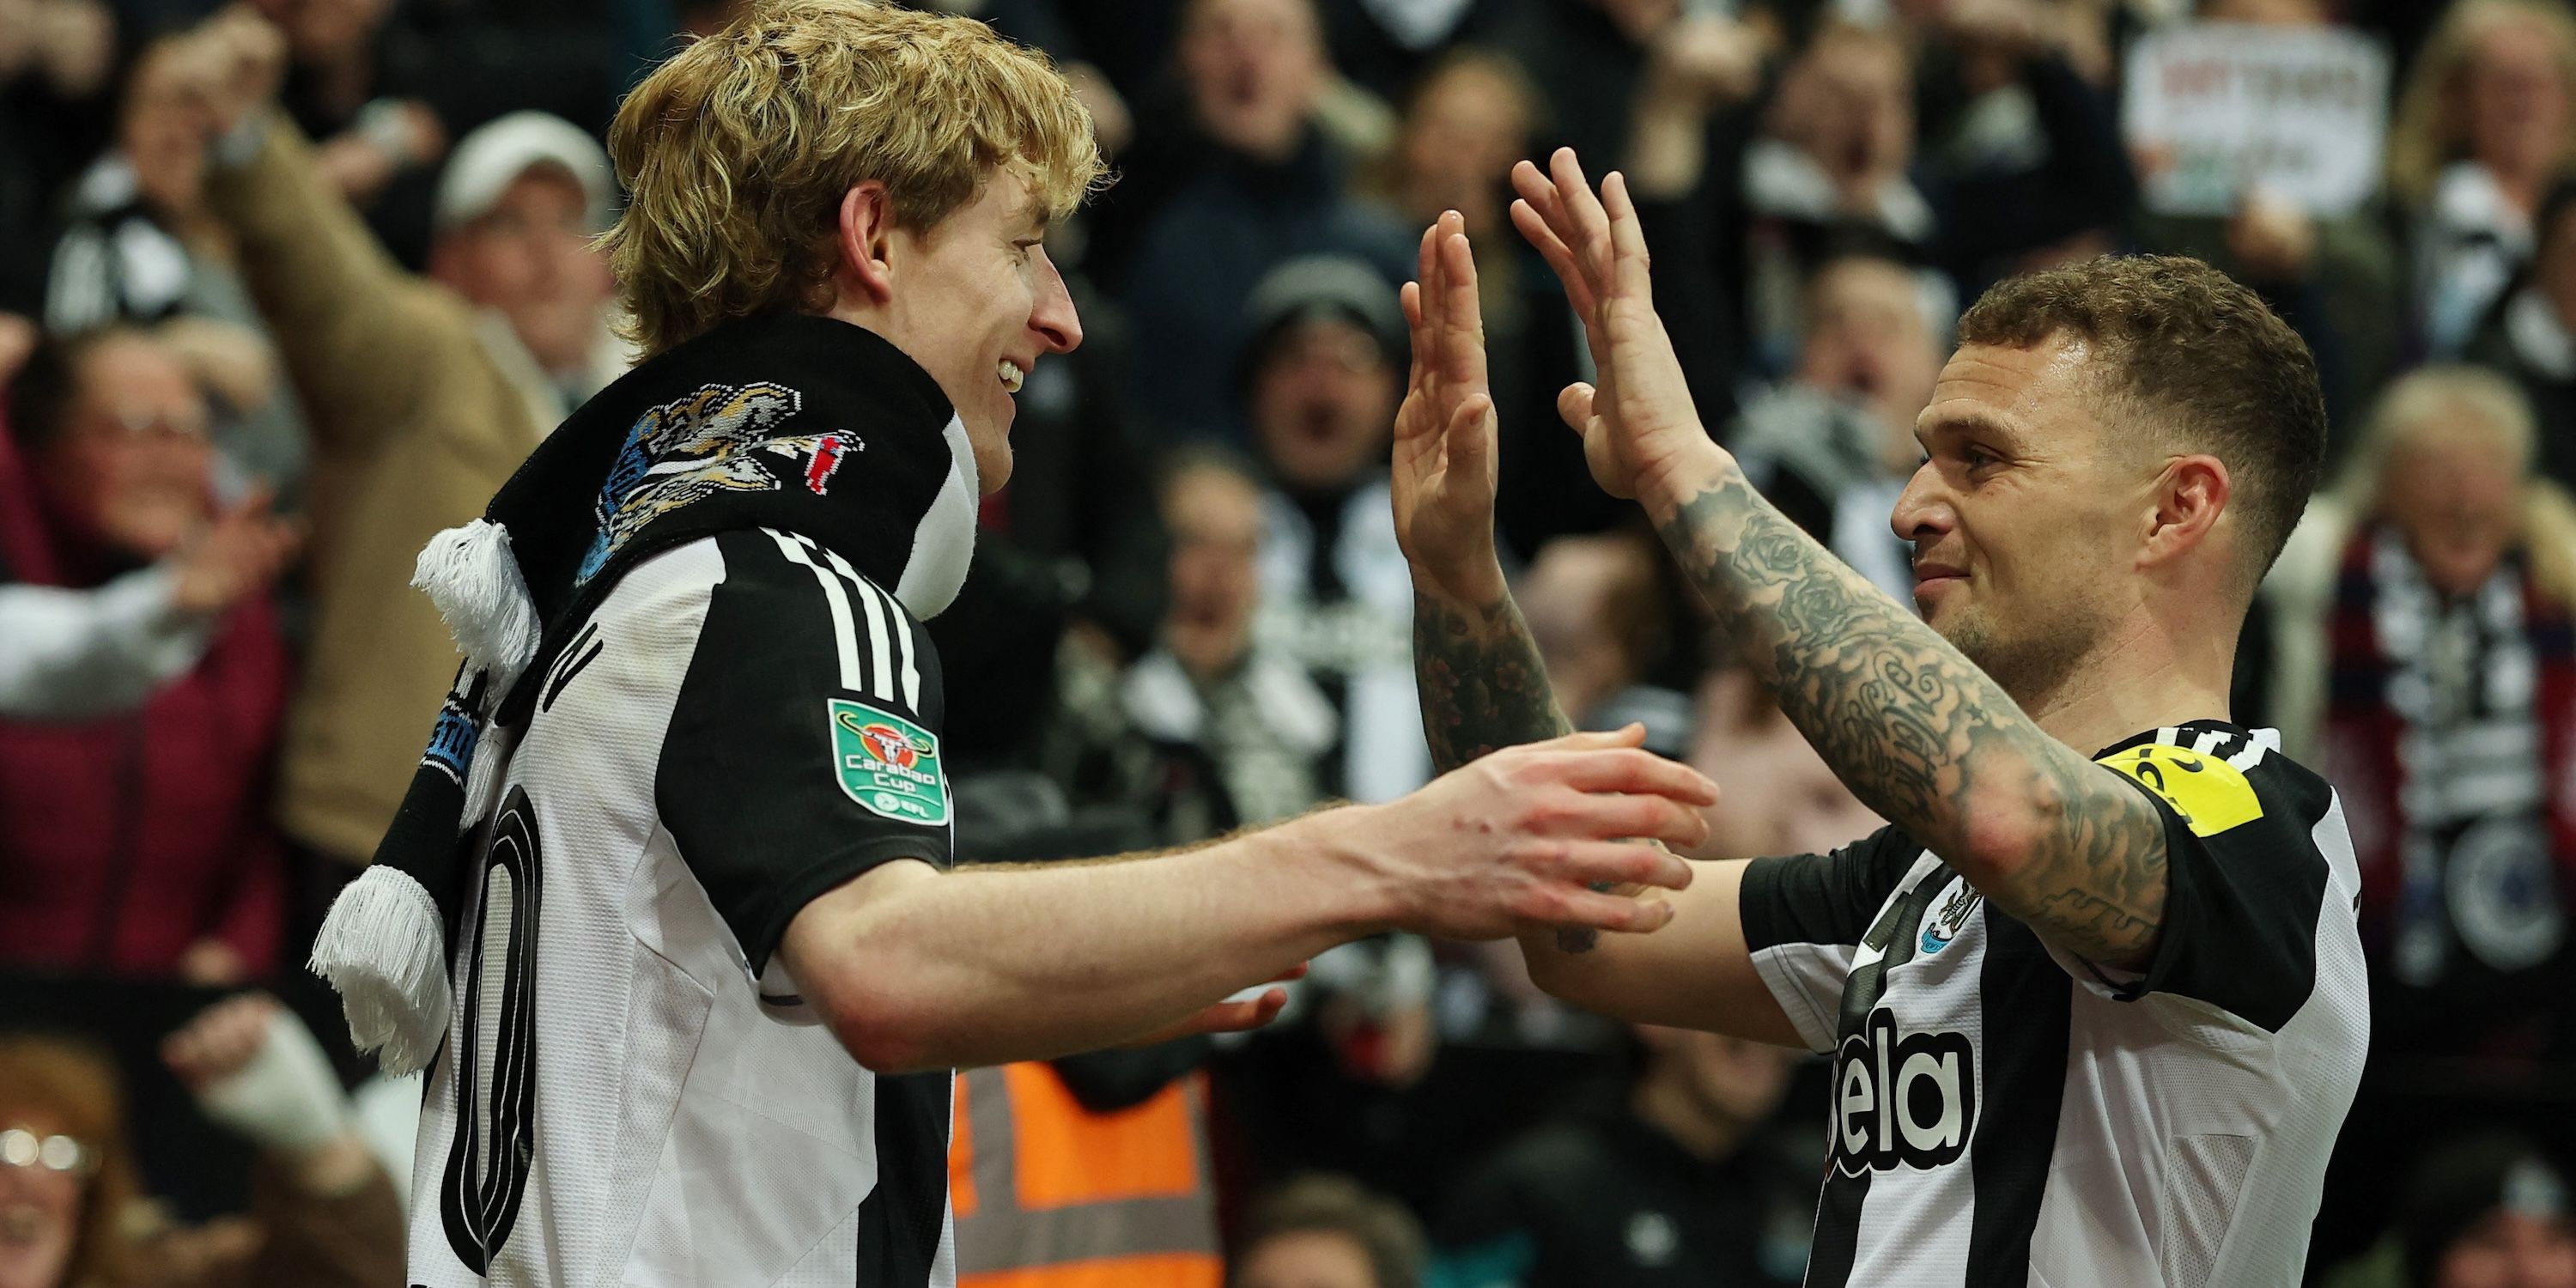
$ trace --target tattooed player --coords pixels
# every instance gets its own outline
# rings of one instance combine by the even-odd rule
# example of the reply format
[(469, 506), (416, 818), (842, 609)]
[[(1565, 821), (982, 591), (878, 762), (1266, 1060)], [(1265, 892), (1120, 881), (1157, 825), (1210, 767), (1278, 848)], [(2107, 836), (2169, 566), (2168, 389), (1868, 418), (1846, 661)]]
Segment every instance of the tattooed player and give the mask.
[[(1918, 618), (1843, 565), (1760, 497), (1700, 423), (1651, 297), (1646, 249), (1621, 176), (1594, 192), (1569, 151), (1517, 168), (1514, 221), (1555, 269), (1585, 324), (1600, 383), (1567, 387), (1558, 403), (1602, 487), (1640, 502), (1716, 616), (1729, 648), (1888, 828), (1836, 853), (1708, 863), (1685, 889), (1635, 892), (1674, 905), (1674, 922), (1657, 936), (1523, 935), (1532, 975), (1558, 996), (1631, 1020), (1709, 1029), (1832, 1053), (1830, 1148), (1808, 1284), (2295, 1284), (2327, 1159), (2359, 1078), (2367, 1031), (2352, 851), (2334, 791), (2227, 712), (2231, 658), (2251, 594), (2301, 513), (2318, 471), (2325, 425), (2314, 365), (2302, 342), (2251, 293), (2190, 259), (2111, 258), (1999, 284), (1972, 308), (1917, 431), (1927, 458), (1895, 506), (1893, 528), (1914, 545)], [(1405, 290), (1416, 361), (1395, 441), (1395, 512), (1417, 586), (1417, 660), (1431, 745), (1442, 766), (1567, 729), (1498, 566), (1492, 536), (1495, 435), (1468, 244), (1452, 214), (1424, 234), (1420, 283)]]

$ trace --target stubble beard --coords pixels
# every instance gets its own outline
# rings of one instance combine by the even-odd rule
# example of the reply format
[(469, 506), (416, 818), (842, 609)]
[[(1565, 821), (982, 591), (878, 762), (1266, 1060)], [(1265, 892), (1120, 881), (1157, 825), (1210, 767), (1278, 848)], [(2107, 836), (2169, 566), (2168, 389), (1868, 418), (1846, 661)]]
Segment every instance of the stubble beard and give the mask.
[(2088, 621), (2089, 605), (2070, 605), (2061, 616), (2035, 624), (2026, 633), (2008, 634), (1998, 629), (1988, 614), (1966, 606), (1933, 628), (2027, 711), (2060, 689), (2084, 662), (2101, 633)]

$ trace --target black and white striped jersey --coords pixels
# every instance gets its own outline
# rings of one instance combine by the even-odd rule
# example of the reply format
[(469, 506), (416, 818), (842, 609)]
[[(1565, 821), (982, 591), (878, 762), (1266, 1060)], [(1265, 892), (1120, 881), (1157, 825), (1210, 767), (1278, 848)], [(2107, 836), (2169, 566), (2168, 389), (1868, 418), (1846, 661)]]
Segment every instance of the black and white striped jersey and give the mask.
[(950, 864), (949, 788), (940, 762), (941, 680), (929, 637), (892, 596), (804, 537), (744, 529), (697, 540), (646, 559), (625, 575), (553, 664), (501, 784), (476, 890), (455, 940), (455, 1018), (427, 1086), (415, 1172), (408, 1278), (414, 1285), (830, 1285), (834, 1288), (948, 1288), (955, 1280), (946, 1168), (950, 1075), (878, 1076), (860, 1066), (801, 1001), (772, 954), (793, 915), (812, 899), (890, 860)]
[(2138, 735), (2097, 758), (2142, 787), (2163, 815), (2170, 860), (2166, 913), (2153, 959), (2143, 974), (2107, 970), (2045, 943), (2029, 926), (1994, 908), (1938, 857), (1892, 827), (1831, 855), (1756, 860), (1743, 876), (1742, 923), (1758, 971), (1811, 1048), (1835, 1056), (1827, 1119), (1830, 1150), (1806, 1281), (1812, 1288), (2028, 1285), (2032, 1288), (2268, 1288), (2299, 1283), (2327, 1159), (2357, 1087), (2368, 1035), (2367, 992), (2355, 913), (2359, 881), (2340, 803), (2327, 782), (2279, 754), (2277, 733), (2201, 722)]

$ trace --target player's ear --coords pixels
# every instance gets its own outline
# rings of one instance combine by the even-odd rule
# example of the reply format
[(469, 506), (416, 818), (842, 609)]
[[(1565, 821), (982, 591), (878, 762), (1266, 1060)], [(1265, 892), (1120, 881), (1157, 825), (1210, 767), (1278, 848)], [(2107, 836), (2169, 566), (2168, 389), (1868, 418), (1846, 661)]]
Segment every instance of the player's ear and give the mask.
[(2175, 458), (2167, 463), (2154, 485), (2142, 562), (2160, 563), (2204, 545), (2232, 498), (2232, 481), (2224, 463), (2212, 454), (2200, 453)]
[(880, 180), (868, 180), (848, 189), (840, 203), (836, 225), (838, 258), (835, 276), (844, 278), (877, 305), (887, 303), (892, 295), (894, 213), (887, 188)]

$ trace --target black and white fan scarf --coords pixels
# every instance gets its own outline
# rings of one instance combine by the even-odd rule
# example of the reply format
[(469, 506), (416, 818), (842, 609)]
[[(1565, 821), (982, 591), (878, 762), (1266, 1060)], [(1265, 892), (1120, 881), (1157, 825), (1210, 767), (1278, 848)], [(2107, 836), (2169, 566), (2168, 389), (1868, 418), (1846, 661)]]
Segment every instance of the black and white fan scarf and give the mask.
[(947, 607), (968, 571), (980, 492), (965, 430), (932, 377), (889, 342), (861, 328), (819, 316), (777, 315), (733, 323), (651, 359), (597, 395), (540, 446), (493, 499), (482, 518), (440, 534), (421, 552), (412, 583), (433, 598), (465, 658), (402, 805), (367, 870), (339, 896), (317, 938), (310, 965), (339, 991), (355, 1043), (395, 1076), (426, 1067), (442, 1042), (450, 1018), (449, 947), (468, 893), (461, 885), (542, 678), (556, 654), (626, 571), (648, 555), (723, 531), (760, 526), (800, 534), (834, 551), (924, 619)]

